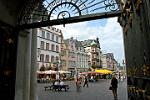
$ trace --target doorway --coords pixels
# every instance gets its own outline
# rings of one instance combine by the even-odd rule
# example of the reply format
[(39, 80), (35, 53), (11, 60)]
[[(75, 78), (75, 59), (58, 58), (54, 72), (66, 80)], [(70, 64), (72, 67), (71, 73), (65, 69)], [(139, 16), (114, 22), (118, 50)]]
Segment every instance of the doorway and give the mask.
[(14, 35), (13, 33), (7, 30), (0, 28), (0, 56), (1, 54), (0, 59), (0, 91), (2, 98), (4, 98), (8, 100), (12, 100), (13, 97), (14, 99), (15, 89), (15, 82), (16, 66), (16, 57), (17, 49), (16, 51), (17, 45), (17, 34)]

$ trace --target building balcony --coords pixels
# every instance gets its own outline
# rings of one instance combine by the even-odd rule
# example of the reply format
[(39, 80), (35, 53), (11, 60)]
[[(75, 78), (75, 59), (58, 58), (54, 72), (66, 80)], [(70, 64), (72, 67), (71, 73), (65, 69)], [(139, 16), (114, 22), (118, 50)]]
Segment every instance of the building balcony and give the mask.
[(99, 52), (94, 51), (90, 52), (93, 54), (97, 54), (98, 56)]
[(97, 58), (93, 58), (92, 61), (100, 62), (99, 61), (99, 59)]

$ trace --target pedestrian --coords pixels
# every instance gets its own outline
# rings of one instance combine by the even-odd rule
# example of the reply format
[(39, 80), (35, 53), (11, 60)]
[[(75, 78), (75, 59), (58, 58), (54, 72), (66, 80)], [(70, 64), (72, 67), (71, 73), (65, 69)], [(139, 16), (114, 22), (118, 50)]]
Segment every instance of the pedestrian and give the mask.
[(76, 88), (77, 92), (80, 92), (81, 90), (81, 80), (78, 78), (77, 77), (76, 84)]
[(117, 100), (117, 93), (118, 81), (115, 76), (113, 76), (111, 81), (112, 91), (114, 98), (114, 100)]
[(59, 87), (59, 91), (61, 91), (61, 90), (64, 86), (64, 84), (63, 80), (60, 80)]
[(85, 85), (86, 85), (88, 89), (88, 79), (85, 75), (83, 87), (85, 87)]
[(59, 80), (56, 80), (54, 83), (54, 85), (59, 85), (60, 84)]

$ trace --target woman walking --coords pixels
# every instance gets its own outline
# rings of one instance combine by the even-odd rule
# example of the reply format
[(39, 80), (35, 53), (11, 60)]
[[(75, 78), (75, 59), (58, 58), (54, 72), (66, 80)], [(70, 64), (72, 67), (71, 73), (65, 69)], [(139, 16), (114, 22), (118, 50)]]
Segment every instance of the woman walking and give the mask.
[(114, 98), (114, 100), (117, 100), (117, 93), (118, 81), (115, 76), (113, 76), (111, 81), (112, 91)]
[(76, 82), (76, 86), (77, 92), (80, 92), (81, 90), (81, 79), (79, 78), (77, 78)]

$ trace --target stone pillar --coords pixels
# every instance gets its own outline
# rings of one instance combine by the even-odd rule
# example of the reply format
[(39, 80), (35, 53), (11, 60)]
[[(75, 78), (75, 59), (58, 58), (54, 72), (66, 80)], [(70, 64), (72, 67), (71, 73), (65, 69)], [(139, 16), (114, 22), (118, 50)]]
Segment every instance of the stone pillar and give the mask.
[(25, 31), (21, 31), (20, 33), (19, 31), (18, 41), (17, 56), (16, 72), (16, 79), (15, 94), (15, 100), (31, 100), (30, 97), (30, 82), (31, 78), (30, 80), (31, 62), (31, 40), (32, 36), (29, 32)]
[(37, 96), (38, 96), (37, 93), (37, 73), (36, 75), (37, 67), (37, 29), (32, 29), (31, 33), (32, 31), (31, 35), (32, 33), (32, 42), (31, 57), (31, 68), (30, 79), (31, 77), (30, 86), (31, 86), (30, 91), (30, 100), (37, 100), (38, 99)]

